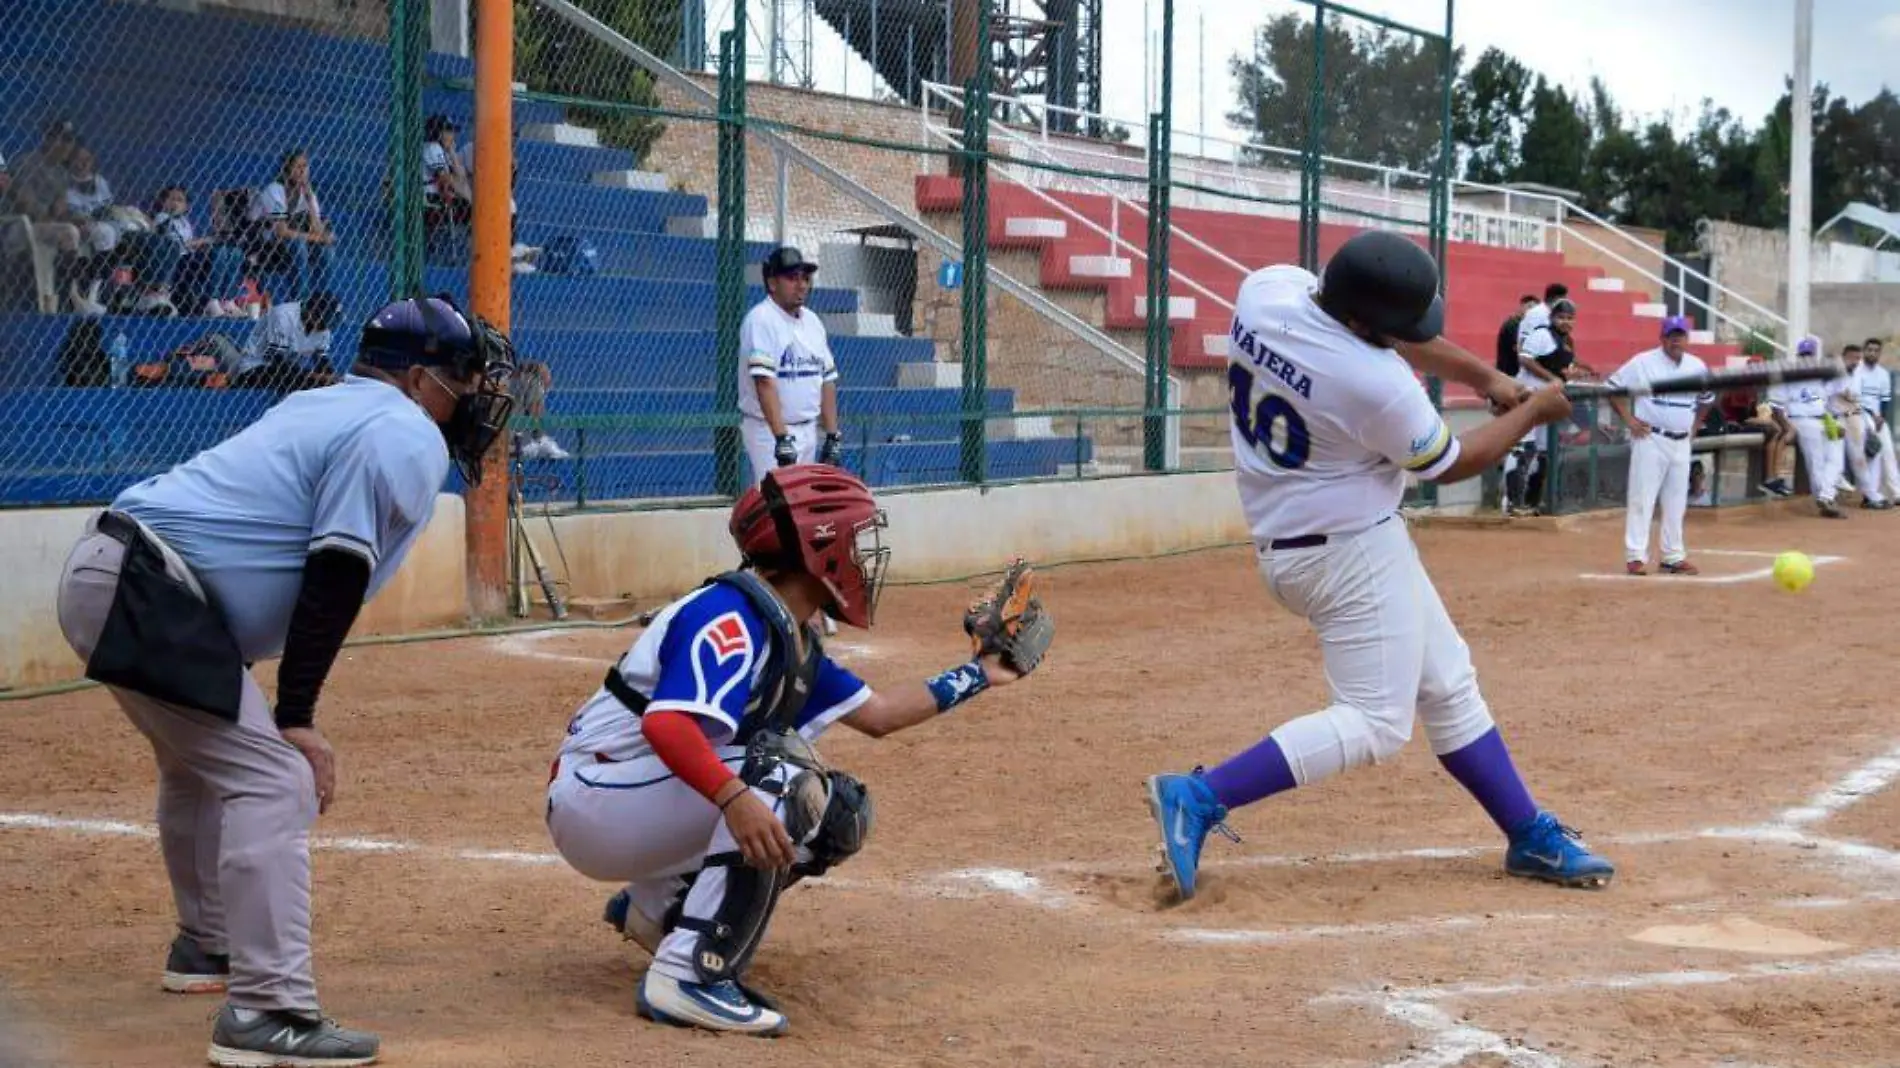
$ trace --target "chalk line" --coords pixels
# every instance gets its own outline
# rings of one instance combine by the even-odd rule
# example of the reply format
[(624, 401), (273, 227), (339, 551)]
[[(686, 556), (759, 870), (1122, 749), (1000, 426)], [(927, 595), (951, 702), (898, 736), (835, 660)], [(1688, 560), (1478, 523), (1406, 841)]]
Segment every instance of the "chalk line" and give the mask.
[(1267, 929), (1178, 928), (1165, 931), (1163, 937), (1169, 940), (1212, 945), (1275, 945), (1327, 939), (1354, 938), (1404, 937), (1488, 926), (1502, 923), (1559, 921), (1576, 918), (1571, 914), (1547, 913), (1487, 913), (1416, 920), (1334, 925), (1314, 925)]
[(1428, 1003), (1398, 999), (1387, 999), (1379, 1006), (1387, 1015), (1426, 1032), (1429, 1036), (1416, 1051), (1395, 1061), (1386, 1062), (1384, 1068), (1455, 1068), (1474, 1056), (1491, 1055), (1519, 1068), (1563, 1068), (1564, 1061), (1545, 1051), (1508, 1039), (1501, 1035), (1455, 1019), (1446, 1011)]
[[(1625, 572), (1611, 573), (1579, 573), (1578, 579), (1594, 581), (1650, 582), (1662, 585), (1704, 586), (1737, 584), (1771, 579), (1774, 573), (1771, 566), (1734, 574), (1718, 575), (1675, 576), (1655, 573), (1645, 576), (1632, 576)], [(1710, 550), (1701, 550), (1691, 555), (1761, 558), (1771, 559), (1779, 554), (1775, 553), (1741, 550)], [(1816, 568), (1846, 561), (1846, 556), (1817, 555), (1810, 558)]]
[(1804, 805), (1788, 809), (1778, 816), (1776, 822), (1786, 826), (1796, 827), (1814, 824), (1836, 814), (1871, 795), (1881, 792), (1900, 777), (1900, 744), (1885, 753), (1856, 768), (1845, 776), (1813, 797)]
[(1430, 1003), (1459, 999), (1479, 999), (1593, 991), (1625, 991), (1718, 985), (1766, 979), (1807, 978), (1833, 978), (1850, 975), (1900, 974), (1900, 951), (1880, 950), (1822, 961), (1770, 961), (1730, 970), (1673, 970), (1576, 977), (1543, 981), (1501, 982), (1467, 982), (1328, 994), (1312, 999), (1315, 1004), (1351, 1002), (1383, 1006), (1389, 1000)]

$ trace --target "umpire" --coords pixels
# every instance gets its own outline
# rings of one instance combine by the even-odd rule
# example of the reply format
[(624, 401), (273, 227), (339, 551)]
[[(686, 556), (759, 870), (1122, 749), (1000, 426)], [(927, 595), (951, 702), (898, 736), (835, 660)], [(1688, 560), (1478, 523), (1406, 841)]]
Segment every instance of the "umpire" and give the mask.
[[(767, 297), (749, 311), (741, 326), (738, 394), (744, 441), (754, 486), (774, 467), (813, 462), (836, 465), (840, 461), (842, 437), (838, 426), (837, 371), (825, 328), (816, 313), (806, 306), (818, 267), (793, 246), (775, 248), (760, 266)], [(821, 445), (817, 434), (821, 426), (824, 436)]]
[[(453, 459), (470, 482), (479, 481), (481, 458), (507, 424), (512, 349), (505, 337), (443, 297), (390, 303), (364, 327), (355, 368), (337, 385), (291, 394), (248, 428), (174, 468), (130, 487), (91, 521), (65, 564), (58, 604), (59, 623), (69, 643), (151, 745), (158, 763), (158, 832), (179, 921), (162, 984), (176, 993), (227, 993), (214, 1025), (208, 1059), (217, 1066), (295, 1064), (316, 1068), (369, 1064), (379, 1051), (377, 1036), (340, 1027), (320, 1013), (311, 962), (309, 827), (336, 799), (335, 755), (313, 721), (319, 693), (363, 604), (392, 577), (428, 522)], [(281, 654), (275, 710), (248, 670), (253, 661)]]

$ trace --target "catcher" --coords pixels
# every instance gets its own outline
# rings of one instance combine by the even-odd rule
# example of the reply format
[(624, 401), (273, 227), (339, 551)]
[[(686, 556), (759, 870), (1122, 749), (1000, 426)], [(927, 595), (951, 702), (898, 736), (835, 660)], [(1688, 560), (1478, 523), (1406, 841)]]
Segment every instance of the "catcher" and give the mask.
[(890, 550), (880, 540), (886, 521), (865, 484), (840, 468), (807, 463), (771, 470), (735, 504), (728, 527), (744, 563), (661, 610), (571, 721), (549, 779), (547, 821), (555, 846), (572, 868), (593, 879), (627, 883), (606, 905), (605, 921), (654, 955), (635, 1000), (640, 1014), (663, 1023), (761, 1035), (783, 1034), (789, 1025), (783, 1011), (741, 981), (783, 891), (801, 878), (816, 877), (859, 851), (874, 819), (867, 788), (848, 773), (826, 767), (811, 743), (837, 721), (875, 738), (922, 724), (990, 689), (1012, 682), (1036, 668), (1053, 638), (1053, 621), (1035, 596), (1035, 574), (1019, 560), (964, 619), (974, 658), (920, 684), (878, 693), (824, 654), (816, 613), (856, 627), (870, 628)]

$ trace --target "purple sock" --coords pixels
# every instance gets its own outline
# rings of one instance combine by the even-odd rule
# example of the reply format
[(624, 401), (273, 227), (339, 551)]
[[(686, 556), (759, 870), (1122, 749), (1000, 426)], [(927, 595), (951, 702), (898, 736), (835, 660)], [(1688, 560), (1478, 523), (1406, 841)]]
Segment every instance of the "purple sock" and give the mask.
[(1495, 823), (1506, 832), (1536, 815), (1537, 809), (1496, 727), (1469, 745), (1439, 758), (1446, 770), (1478, 800)]
[(1222, 804), (1230, 809), (1249, 804), (1271, 795), (1293, 789), (1297, 784), (1287, 759), (1276, 741), (1269, 735), (1255, 745), (1205, 773), (1204, 778)]

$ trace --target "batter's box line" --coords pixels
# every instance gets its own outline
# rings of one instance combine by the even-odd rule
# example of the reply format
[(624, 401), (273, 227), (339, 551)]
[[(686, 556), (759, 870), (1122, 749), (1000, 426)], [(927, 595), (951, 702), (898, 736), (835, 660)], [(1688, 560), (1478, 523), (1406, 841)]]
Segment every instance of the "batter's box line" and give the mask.
[[(1646, 582), (1658, 585), (1730, 585), (1773, 578), (1773, 570), (1771, 566), (1730, 575), (1662, 576), (1635, 576), (1624, 573), (1580, 573), (1578, 579), (1593, 581)], [(1779, 553), (1747, 550), (1704, 549), (1692, 555), (1774, 559)], [(1843, 556), (1817, 555), (1810, 558), (1817, 569), (1822, 566), (1847, 562), (1849, 558)]]

